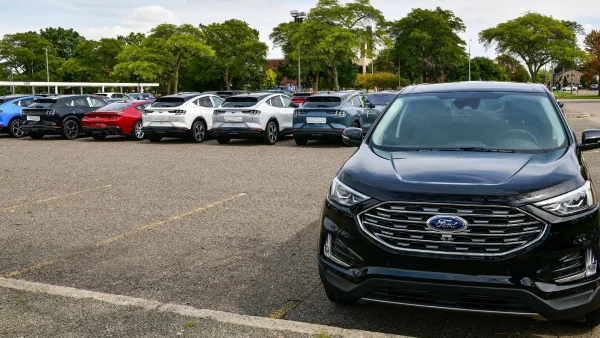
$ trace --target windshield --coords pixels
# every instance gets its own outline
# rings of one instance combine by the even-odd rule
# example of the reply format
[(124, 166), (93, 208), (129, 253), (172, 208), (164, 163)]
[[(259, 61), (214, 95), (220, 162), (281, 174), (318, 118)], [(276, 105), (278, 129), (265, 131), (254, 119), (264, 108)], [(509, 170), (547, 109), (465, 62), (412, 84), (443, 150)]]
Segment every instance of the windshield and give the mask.
[(374, 128), (370, 142), (372, 146), (379, 147), (389, 151), (400, 150), (493, 150), (535, 152), (542, 152), (566, 146), (567, 138), (564, 129), (553, 104), (546, 94), (540, 93), (458, 92), (454, 93), (437, 93), (400, 96), (392, 102), (380, 121)]
[(226, 99), (225, 98), (225, 102), (222, 105), (222, 107), (251, 107), (257, 104), (259, 100), (258, 98), (254, 97), (230, 97)]
[(107, 105), (96, 110), (101, 112), (104, 111), (120, 111), (125, 109), (135, 104), (134, 102), (115, 102)]
[(367, 100), (371, 103), (375, 105), (386, 105), (397, 95), (395, 94), (387, 93), (385, 94), (371, 94), (367, 95)]
[(181, 97), (163, 97), (156, 99), (156, 101), (150, 106), (153, 107), (159, 108), (162, 107), (177, 107), (182, 105), (185, 101), (185, 99)]
[(308, 108), (319, 108), (336, 107), (340, 105), (342, 101), (341, 97), (325, 96), (311, 96), (306, 98), (306, 100), (302, 106)]

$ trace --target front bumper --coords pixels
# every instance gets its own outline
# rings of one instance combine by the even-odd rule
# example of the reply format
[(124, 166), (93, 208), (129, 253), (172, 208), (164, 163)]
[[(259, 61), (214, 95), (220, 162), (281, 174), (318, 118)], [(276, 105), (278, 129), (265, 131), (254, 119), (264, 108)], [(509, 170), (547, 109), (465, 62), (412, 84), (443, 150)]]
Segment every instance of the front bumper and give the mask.
[(183, 138), (191, 135), (191, 130), (186, 128), (185, 129), (176, 127), (143, 127), (142, 130), (146, 136), (158, 135), (164, 137), (168, 137)]
[[(352, 281), (352, 277), (333, 263), (321, 257), (319, 261), (319, 272), (322, 281), (327, 287), (354, 299), (358, 299), (360, 303), (375, 303), (453, 311), (509, 315), (529, 317), (539, 320), (558, 320), (585, 314), (600, 308), (600, 290), (596, 286), (596, 281), (589, 282), (574, 286), (582, 291), (575, 294), (561, 297), (552, 298), (550, 293), (540, 297), (529, 290), (505, 287), (460, 285), (431, 280), (425, 281), (414, 281), (391, 278), (385, 275), (385, 268), (379, 271), (384, 274), (377, 276), (373, 276), (357, 283)], [(407, 275), (415, 274), (410, 271), (402, 271)], [(492, 276), (481, 276), (486, 279)], [(396, 276), (399, 271), (392, 273)]]
[[(554, 266), (560, 258), (571, 253), (591, 249), (596, 255), (600, 252), (598, 233), (600, 219), (598, 207), (574, 219), (549, 221), (550, 226), (543, 240), (530, 247), (505, 257), (467, 257), (394, 251), (376, 242), (360, 228), (355, 216), (368, 207), (346, 208), (327, 200), (323, 209), (319, 242), (318, 264), (321, 280), (326, 288), (341, 296), (363, 303), (379, 303), (446, 310), (523, 316), (547, 320), (559, 320), (584, 314), (600, 308), (599, 274), (566, 283), (559, 283), (554, 279), (548, 279), (545, 271)], [(325, 257), (324, 248), (327, 235), (337, 239), (337, 257)], [(371, 200), (374, 205), (380, 202)]]

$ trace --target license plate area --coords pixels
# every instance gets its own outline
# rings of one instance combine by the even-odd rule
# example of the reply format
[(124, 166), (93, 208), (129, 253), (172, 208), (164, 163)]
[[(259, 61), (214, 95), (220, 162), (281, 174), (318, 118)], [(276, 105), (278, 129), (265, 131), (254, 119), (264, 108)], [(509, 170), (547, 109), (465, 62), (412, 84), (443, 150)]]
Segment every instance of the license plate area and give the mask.
[(33, 116), (27, 115), (27, 121), (38, 121), (39, 123), (40, 119), (40, 116)]
[(225, 122), (241, 122), (243, 121), (243, 117), (241, 116), (225, 116), (224, 119)]
[(306, 123), (313, 124), (323, 124), (327, 123), (327, 118), (325, 117), (307, 117), (306, 119)]

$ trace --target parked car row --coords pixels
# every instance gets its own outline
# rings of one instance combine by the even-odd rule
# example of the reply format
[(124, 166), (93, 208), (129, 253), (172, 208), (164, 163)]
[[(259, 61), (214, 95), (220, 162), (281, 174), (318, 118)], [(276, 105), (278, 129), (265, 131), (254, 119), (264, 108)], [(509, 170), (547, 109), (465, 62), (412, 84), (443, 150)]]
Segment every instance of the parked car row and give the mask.
[(355, 91), (306, 93), (301, 104), (294, 102), (288, 95), (275, 92), (244, 93), (222, 98), (228, 93), (214, 92), (190, 92), (160, 97), (153, 101), (142, 93), (134, 99), (119, 93), (99, 93), (91, 95), (31, 96), (0, 97), (0, 108), (7, 111), (0, 114), (2, 131), (14, 137), (28, 136), (38, 140), (47, 135), (61, 135), (67, 139), (75, 139), (83, 134), (100, 141), (110, 135), (124, 135), (136, 140), (147, 138), (152, 142), (159, 142), (165, 137), (185, 138), (199, 144), (211, 133), (221, 145), (233, 139), (261, 139), (267, 144), (274, 144), (283, 136), (293, 134), (297, 145), (305, 145), (308, 140), (333, 138), (342, 140), (342, 132), (347, 127), (360, 127), (366, 132), (388, 102), (396, 96), (397, 92), (386, 92), (371, 94)]

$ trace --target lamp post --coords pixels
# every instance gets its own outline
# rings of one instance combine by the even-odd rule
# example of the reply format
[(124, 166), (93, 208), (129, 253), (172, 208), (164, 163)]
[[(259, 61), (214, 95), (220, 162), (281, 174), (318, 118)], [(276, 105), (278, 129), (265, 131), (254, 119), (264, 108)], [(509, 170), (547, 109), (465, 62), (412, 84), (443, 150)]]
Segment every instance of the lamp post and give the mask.
[[(300, 12), (296, 10), (291, 10), (290, 13), (296, 23), (298, 23), (298, 29), (300, 32), (300, 25), (304, 20), (306, 17), (306, 13), (304, 12)], [(297, 91), (301, 93), (301, 56), (300, 43), (298, 43), (298, 72), (297, 81), (298, 79), (297, 87)]]
[[(48, 49), (46, 48), (44, 48), (46, 56), (46, 66), (47, 78), (47, 82), (49, 82), (49, 71), (48, 54)], [(50, 92), (50, 86), (48, 85), (47, 90), (48, 95)]]
[(471, 38), (469, 41), (468, 49), (470, 50), (468, 51), (469, 57), (469, 63), (468, 68), (469, 66), (468, 73), (468, 81), (471, 81), (471, 50), (470, 48), (472, 40)]

